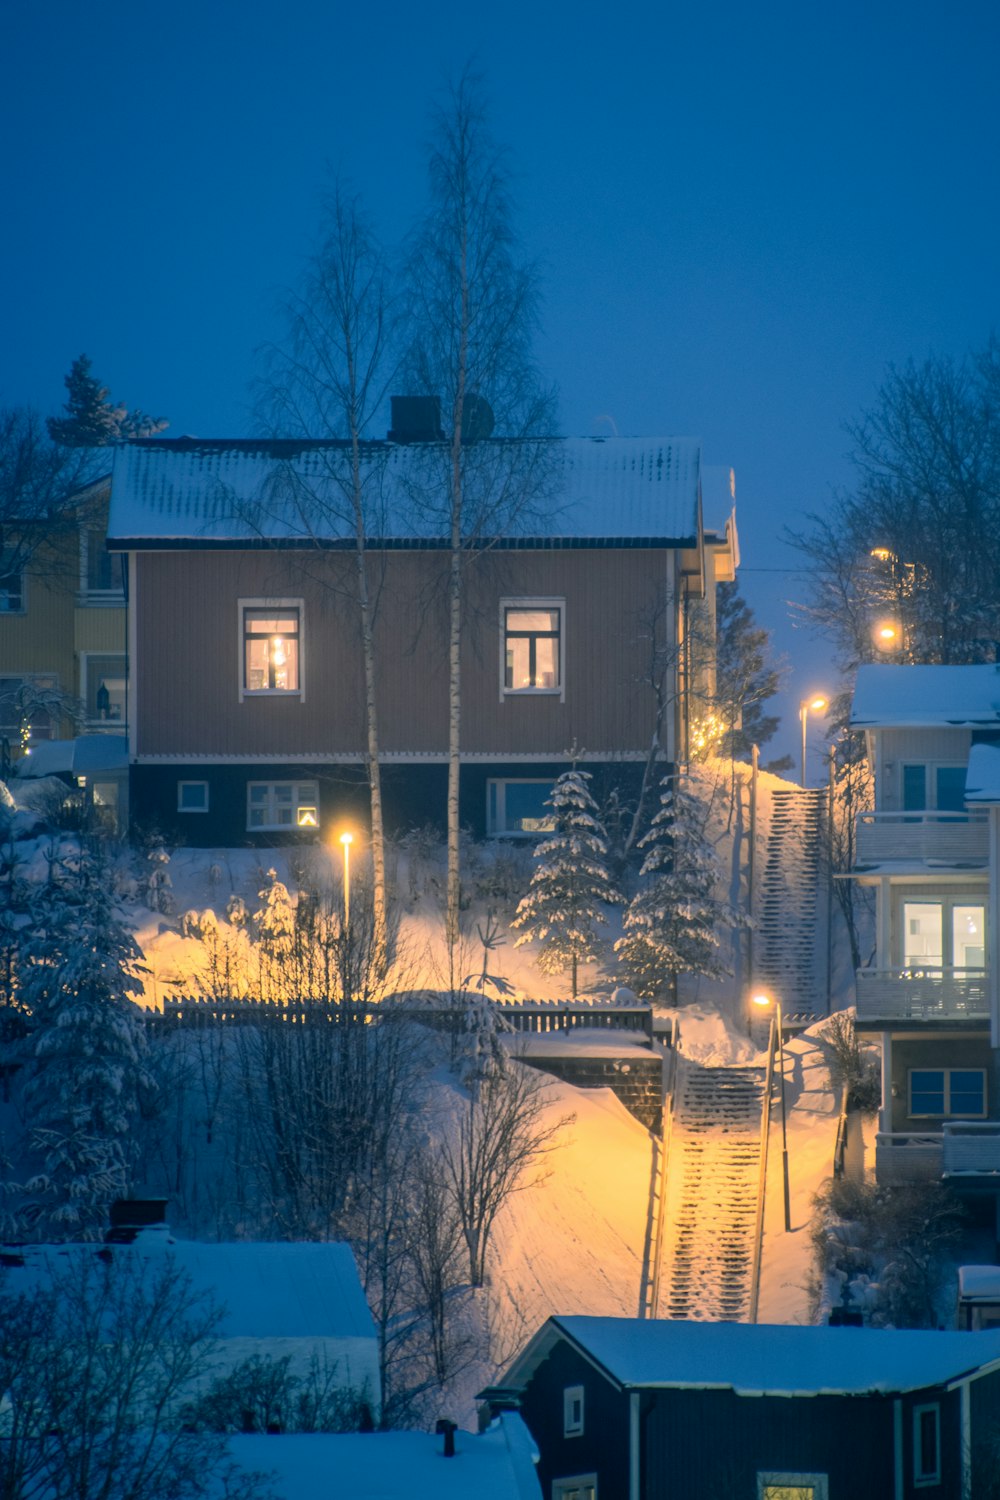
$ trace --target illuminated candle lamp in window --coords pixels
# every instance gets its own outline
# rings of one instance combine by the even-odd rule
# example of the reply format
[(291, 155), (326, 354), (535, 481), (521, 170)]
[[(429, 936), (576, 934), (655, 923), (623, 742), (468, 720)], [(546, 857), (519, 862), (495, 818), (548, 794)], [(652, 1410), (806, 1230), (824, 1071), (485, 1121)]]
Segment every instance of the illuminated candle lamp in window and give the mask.
[(283, 640), (280, 636), (273, 638), (272, 647), (272, 658), (275, 665), (280, 667), (284, 665), (286, 660)]
[(314, 828), (318, 826), (318, 822), (317, 811), (315, 807), (308, 806), (306, 807), (300, 807), (297, 812), (297, 826), (305, 828)]

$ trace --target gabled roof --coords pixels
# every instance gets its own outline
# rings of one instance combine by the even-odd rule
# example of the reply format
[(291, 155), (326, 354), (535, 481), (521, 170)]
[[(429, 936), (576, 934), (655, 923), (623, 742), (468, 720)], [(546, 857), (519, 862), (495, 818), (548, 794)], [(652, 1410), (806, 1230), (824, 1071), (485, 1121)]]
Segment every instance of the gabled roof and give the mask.
[(858, 669), (850, 721), (853, 727), (866, 728), (1000, 725), (1000, 665), (943, 666), (939, 665), (879, 665), (864, 665)]
[[(353, 545), (354, 529), (337, 476), (345, 474), (350, 448), (342, 441), (150, 439), (121, 444), (115, 451), (109, 536), (117, 547), (295, 545), (319, 542), (332, 547)], [(538, 540), (548, 545), (695, 545), (701, 534), (701, 447), (698, 438), (509, 440), (491, 439), (474, 446), (471, 472), (486, 472), (515, 447), (525, 489), (545, 493), (534, 514), (524, 513), (500, 540), (518, 547)], [(364, 443), (361, 462), (369, 485), (369, 539), (393, 545), (441, 545), (447, 535), (441, 503), (445, 491), (447, 444)], [(732, 525), (731, 483), (724, 511), (726, 483), (712, 481), (720, 540)], [(319, 499), (320, 520), (307, 516), (305, 499)]]
[(503, 1386), (523, 1386), (561, 1338), (566, 1340), (621, 1388), (726, 1389), (742, 1395), (814, 1396), (824, 1394), (853, 1395), (899, 1393), (943, 1385), (1000, 1368), (1000, 1334), (763, 1325), (571, 1316), (550, 1318), (502, 1378)]

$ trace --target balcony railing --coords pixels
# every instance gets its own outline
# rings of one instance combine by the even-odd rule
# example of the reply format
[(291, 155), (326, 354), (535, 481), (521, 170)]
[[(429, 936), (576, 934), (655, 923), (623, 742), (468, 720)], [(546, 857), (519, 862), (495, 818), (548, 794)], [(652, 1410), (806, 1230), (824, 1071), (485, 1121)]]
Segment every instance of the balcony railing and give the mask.
[(988, 859), (987, 813), (983, 812), (924, 812), (865, 812), (858, 816), (856, 830), (856, 866), (869, 866), (892, 862), (936, 865), (987, 866)]
[(859, 1022), (937, 1021), (989, 1021), (989, 1004), (986, 969), (915, 968), (911, 967), (890, 969), (864, 969), (857, 972), (857, 1018)]
[(888, 1186), (939, 1180), (942, 1174), (943, 1158), (943, 1138), (941, 1134), (925, 1132), (879, 1132), (876, 1137), (876, 1177), (879, 1184)]
[(952, 1121), (944, 1123), (942, 1130), (943, 1153), (942, 1158), (944, 1176), (967, 1175), (994, 1175), (1000, 1177), (1000, 1121)]

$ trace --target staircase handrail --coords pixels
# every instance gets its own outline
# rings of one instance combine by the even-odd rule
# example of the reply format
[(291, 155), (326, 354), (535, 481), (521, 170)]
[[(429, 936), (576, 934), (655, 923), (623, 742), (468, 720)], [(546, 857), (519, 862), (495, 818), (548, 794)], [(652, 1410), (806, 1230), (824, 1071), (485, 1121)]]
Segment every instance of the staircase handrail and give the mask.
[(658, 1198), (654, 1233), (655, 1237), (652, 1285), (647, 1316), (651, 1319), (657, 1319), (662, 1278), (663, 1247), (665, 1228), (668, 1161), (673, 1129), (680, 1037), (679, 1017), (673, 1016), (671, 1024), (671, 1055), (669, 1072), (670, 1082), (669, 1104), (664, 1113), (660, 1141), (660, 1155), (657, 1190)]
[(758, 1317), (765, 1207), (770, 1116), (773, 1081), (775, 1046), (775, 1019), (773, 1015), (769, 1033), (768, 1056), (761, 1119), (761, 1135), (751, 1284), (750, 1303), (748, 1322), (756, 1325)]

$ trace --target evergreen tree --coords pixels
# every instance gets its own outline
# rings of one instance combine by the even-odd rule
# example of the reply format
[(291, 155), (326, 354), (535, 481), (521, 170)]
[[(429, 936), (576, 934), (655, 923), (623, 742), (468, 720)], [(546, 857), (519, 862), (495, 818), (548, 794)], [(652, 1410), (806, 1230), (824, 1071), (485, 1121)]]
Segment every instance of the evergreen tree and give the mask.
[(25, 1215), (35, 1226), (61, 1238), (92, 1234), (106, 1221), (109, 1204), (129, 1191), (136, 1123), (142, 1098), (152, 1088), (145, 1061), (146, 1039), (140, 1013), (131, 998), (141, 990), (137, 972), (141, 953), (114, 913), (107, 875), (91, 852), (83, 847), (53, 862), (48, 882), (37, 897), (19, 968), (19, 1000), (29, 1028), (24, 1047), (27, 1063), (23, 1102), (29, 1144), (39, 1164), (26, 1189)]
[(721, 752), (732, 759), (748, 759), (754, 743), (760, 748), (772, 739), (779, 727), (779, 717), (765, 712), (766, 704), (780, 691), (781, 673), (769, 660), (770, 640), (769, 631), (757, 625), (753, 612), (741, 595), (736, 581), (718, 585), (716, 593), (717, 665), (716, 708), (722, 725)]
[(270, 867), (266, 874), (266, 883), (258, 893), (262, 904), (254, 918), (259, 944), (272, 956), (287, 955), (291, 949), (295, 933), (295, 909), (286, 886), (277, 876), (276, 868)]
[(151, 417), (138, 409), (129, 412), (124, 406), (112, 401), (109, 390), (91, 373), (92, 362), (88, 356), (82, 355), (74, 361), (64, 382), (68, 392), (64, 418), (48, 418), (47, 425), (49, 434), (53, 441), (66, 447), (100, 447), (126, 438), (155, 435), (168, 425), (165, 419)]
[(630, 986), (644, 998), (656, 998), (673, 986), (678, 973), (688, 973), (716, 979), (730, 972), (721, 953), (720, 931), (746, 925), (746, 917), (715, 895), (721, 874), (718, 858), (706, 835), (707, 807), (674, 777), (666, 777), (661, 784), (661, 805), (639, 847), (646, 851), (640, 874), (645, 883), (630, 903), (624, 916), (624, 935), (615, 945)]
[(571, 969), (572, 996), (576, 998), (578, 964), (599, 958), (605, 944), (596, 929), (606, 921), (604, 906), (622, 902), (607, 868), (608, 845), (596, 804), (588, 791), (589, 774), (572, 769), (560, 775), (546, 804), (553, 809), (555, 822), (554, 834), (534, 851), (538, 862), (527, 893), (520, 903), (511, 927), (522, 930), (515, 947), (535, 940), (540, 946), (537, 962), (544, 973), (553, 974)]

